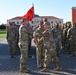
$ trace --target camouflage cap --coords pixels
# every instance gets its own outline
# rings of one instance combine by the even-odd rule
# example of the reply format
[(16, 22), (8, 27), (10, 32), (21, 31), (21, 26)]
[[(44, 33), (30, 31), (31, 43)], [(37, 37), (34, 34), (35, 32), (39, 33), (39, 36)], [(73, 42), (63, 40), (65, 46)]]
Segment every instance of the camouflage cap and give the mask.
[(29, 21), (28, 18), (22, 18), (21, 22), (28, 21)]

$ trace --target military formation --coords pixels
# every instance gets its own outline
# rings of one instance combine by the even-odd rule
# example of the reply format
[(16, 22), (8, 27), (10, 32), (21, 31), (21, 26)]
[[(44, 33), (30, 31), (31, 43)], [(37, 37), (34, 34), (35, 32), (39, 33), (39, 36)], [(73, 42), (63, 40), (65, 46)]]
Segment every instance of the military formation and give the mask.
[(74, 24), (72, 24), (72, 26), (67, 24), (67, 26), (65, 27), (58, 23), (56, 23), (52, 26), (48, 20), (47, 18), (43, 18), (38, 24), (38, 27), (33, 30), (30, 25), (28, 18), (24, 18), (21, 20), (21, 24), (19, 28), (18, 29), (14, 23), (10, 23), (10, 25), (7, 29), (7, 36), (6, 38), (8, 43), (10, 55), (12, 59), (13, 58), (17, 51), (20, 50), (21, 55), (20, 58), (20, 72), (28, 72), (31, 70), (27, 68), (26, 67), (26, 62), (28, 58), (28, 54), (31, 47), (31, 40), (34, 39), (34, 41), (36, 49), (37, 64), (37, 68), (39, 68), (41, 72), (45, 72), (49, 70), (50, 64), (51, 61), (55, 63), (56, 64), (56, 68), (53, 69), (56, 71), (61, 71), (62, 69), (61, 63), (60, 62), (58, 58), (59, 56), (60, 58), (61, 50), (64, 49), (65, 53), (69, 53), (73, 56), (75, 56), (76, 54), (76, 25)]
[(71, 56), (76, 56), (76, 24), (74, 23), (72, 24), (66, 24), (68, 25), (64, 28), (63, 35), (63, 47), (66, 53), (71, 54)]
[(7, 28), (7, 34), (6, 38), (9, 46), (9, 50), (11, 57), (12, 59), (16, 53), (19, 49), (18, 45), (19, 35), (18, 29), (14, 23), (10, 23), (10, 24)]

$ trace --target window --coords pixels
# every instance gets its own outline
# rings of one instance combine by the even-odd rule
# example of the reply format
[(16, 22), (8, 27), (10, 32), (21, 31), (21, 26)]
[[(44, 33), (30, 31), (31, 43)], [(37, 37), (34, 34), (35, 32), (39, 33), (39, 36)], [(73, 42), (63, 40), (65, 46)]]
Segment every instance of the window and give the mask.
[(11, 24), (11, 22), (8, 23)]
[(19, 24), (19, 22), (16, 23)]
[(15, 22), (13, 22), (11, 23), (15, 24)]
[(50, 22), (53, 23), (53, 21)]
[(61, 23), (61, 21), (58, 22)]

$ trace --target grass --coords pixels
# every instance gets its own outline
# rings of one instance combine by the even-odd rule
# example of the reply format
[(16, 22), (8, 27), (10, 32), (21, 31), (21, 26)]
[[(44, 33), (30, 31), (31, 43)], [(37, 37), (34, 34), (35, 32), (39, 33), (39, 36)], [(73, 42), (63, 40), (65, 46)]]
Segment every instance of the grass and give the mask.
[(6, 30), (0, 30), (0, 38), (6, 38)]

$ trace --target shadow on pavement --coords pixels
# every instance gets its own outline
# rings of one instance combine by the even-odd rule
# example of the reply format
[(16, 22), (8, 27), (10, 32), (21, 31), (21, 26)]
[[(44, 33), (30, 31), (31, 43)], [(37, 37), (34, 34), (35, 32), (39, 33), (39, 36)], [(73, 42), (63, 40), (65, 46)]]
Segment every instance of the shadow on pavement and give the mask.
[(9, 55), (8, 44), (0, 44), (0, 55)]
[[(37, 64), (36, 60), (36, 50), (35, 45), (34, 47), (33, 45), (29, 51), (29, 55), (30, 59), (29, 57), (26, 63), (26, 67), (30, 68), (31, 72), (29, 73), (33, 75), (50, 75), (51, 73), (51, 75), (55, 74), (64, 75), (70, 75), (74, 74), (75, 75), (76, 73), (76, 57), (72, 57), (70, 54), (66, 54), (62, 52), (60, 57), (59, 58), (60, 61), (63, 69), (63, 71), (53, 71), (53, 70), (56, 66), (52, 61), (50, 64), (50, 72), (48, 74), (46, 73), (47, 74), (42, 73), (38, 73), (40, 72), (38, 68), (37, 69), (37, 65), (36, 62)], [(5, 71), (9, 72), (11, 71), (18, 72), (19, 72), (19, 67), (20, 59), (19, 55), (20, 57), (20, 50), (14, 58), (11, 58), (6, 56), (10, 54), (9, 53), (8, 44), (0, 44), (0, 68), (0, 72), (7, 72)], [(31, 58), (32, 54), (33, 56), (34, 54), (35, 58)], [(2, 57), (4, 56), (4, 58), (1, 58)]]

